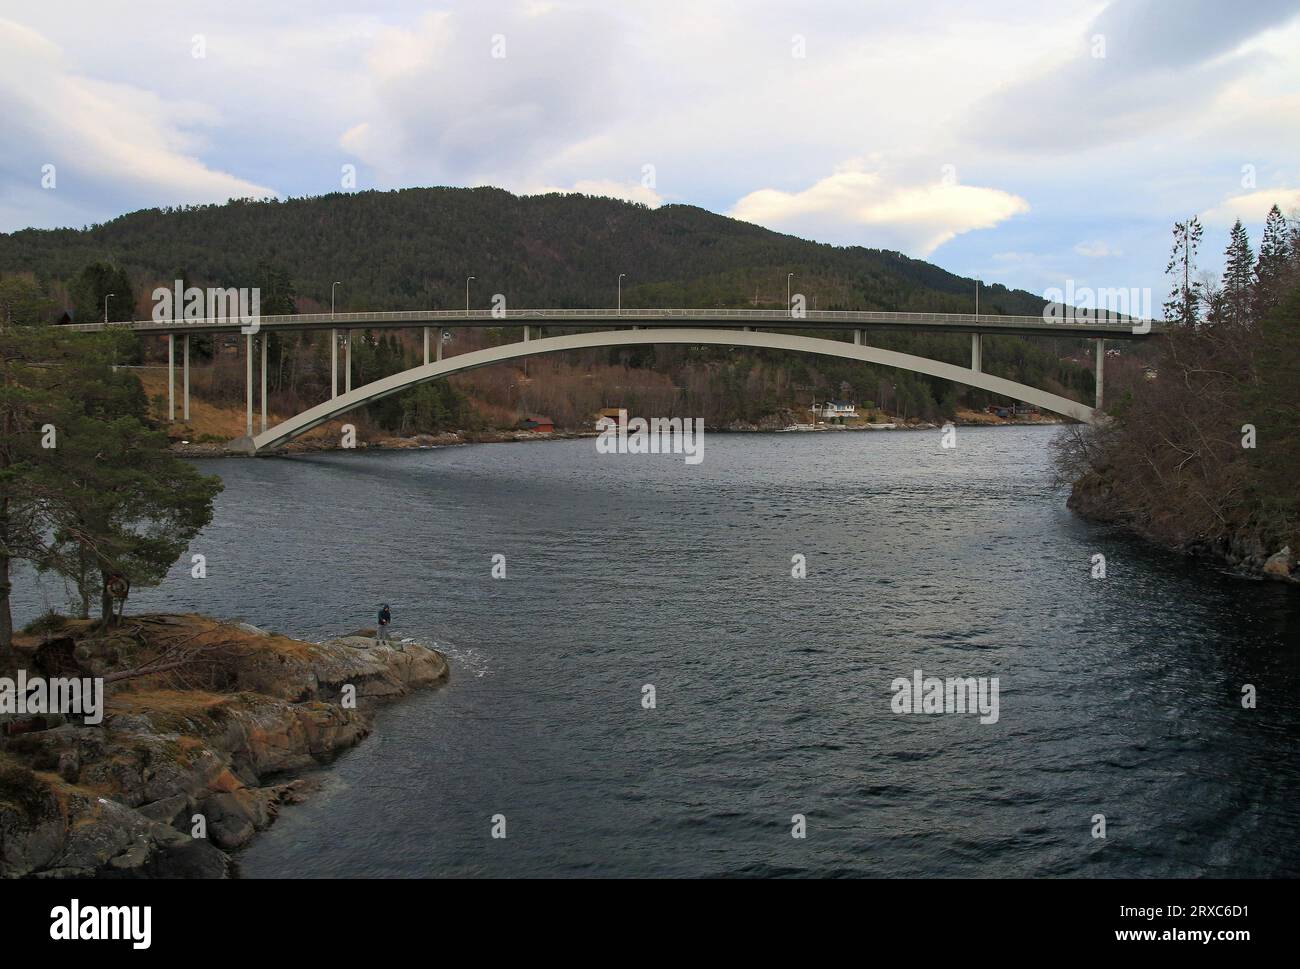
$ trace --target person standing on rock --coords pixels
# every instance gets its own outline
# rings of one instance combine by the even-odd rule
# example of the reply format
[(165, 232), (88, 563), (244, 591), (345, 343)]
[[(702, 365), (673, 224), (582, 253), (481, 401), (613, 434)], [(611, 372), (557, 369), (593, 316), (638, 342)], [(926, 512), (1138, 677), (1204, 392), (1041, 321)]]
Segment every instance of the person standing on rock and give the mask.
[(376, 646), (381, 642), (389, 642), (388, 626), (391, 624), (391, 614), (389, 605), (386, 603), (381, 605), (378, 615), (378, 620), (376, 636)]

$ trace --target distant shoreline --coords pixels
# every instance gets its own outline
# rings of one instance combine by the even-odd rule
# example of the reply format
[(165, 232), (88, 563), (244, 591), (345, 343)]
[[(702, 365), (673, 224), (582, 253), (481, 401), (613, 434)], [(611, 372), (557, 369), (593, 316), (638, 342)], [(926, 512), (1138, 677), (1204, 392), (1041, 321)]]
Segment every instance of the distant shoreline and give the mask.
[[(317, 438), (290, 442), (273, 452), (274, 456), (349, 450), (417, 450), (454, 446), (595, 438), (600, 434), (596, 430), (558, 431), (547, 433), (520, 431), (447, 432), (439, 434), (385, 437), (372, 441), (360, 441), (352, 449)], [(865, 433), (935, 430), (945, 425), (924, 421), (908, 422), (892, 421), (893, 427), (872, 427), (865, 425), (827, 426), (797, 429), (786, 426), (733, 425), (705, 429), (712, 434), (813, 434), (850, 432)], [(245, 453), (228, 450), (228, 443), (213, 442), (192, 443), (173, 442), (171, 452), (189, 458), (248, 457)], [(956, 427), (999, 427), (1062, 426), (1071, 422), (1065, 418), (1033, 420), (998, 419), (990, 421), (956, 419), (950, 422)]]

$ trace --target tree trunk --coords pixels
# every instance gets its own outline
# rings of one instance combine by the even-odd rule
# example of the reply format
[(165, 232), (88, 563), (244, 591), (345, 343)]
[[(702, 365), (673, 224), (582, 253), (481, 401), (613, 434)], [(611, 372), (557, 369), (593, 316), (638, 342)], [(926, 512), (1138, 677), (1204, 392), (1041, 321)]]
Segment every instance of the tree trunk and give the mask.
[(0, 551), (0, 659), (6, 656), (12, 651), (13, 631), (12, 617), (10, 604), (11, 584), (10, 574), (11, 566), (10, 556)]
[(101, 571), (101, 628), (108, 629), (112, 624), (114, 616), (113, 607), (113, 598), (109, 590), (109, 574)]
[(77, 586), (80, 606), (77, 618), (88, 619), (89, 615), (95, 570), (92, 563), (88, 561), (88, 555), (83, 545), (78, 552), (78, 561), (79, 571), (75, 581)]

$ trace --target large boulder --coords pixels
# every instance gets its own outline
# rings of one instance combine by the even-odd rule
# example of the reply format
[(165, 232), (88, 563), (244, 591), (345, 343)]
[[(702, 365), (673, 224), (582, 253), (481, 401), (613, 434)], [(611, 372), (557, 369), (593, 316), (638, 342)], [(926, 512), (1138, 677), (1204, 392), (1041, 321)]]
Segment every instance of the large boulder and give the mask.
[(1291, 548), (1287, 546), (1267, 558), (1263, 565), (1263, 572), (1267, 575), (1280, 578), (1291, 578), (1293, 564)]

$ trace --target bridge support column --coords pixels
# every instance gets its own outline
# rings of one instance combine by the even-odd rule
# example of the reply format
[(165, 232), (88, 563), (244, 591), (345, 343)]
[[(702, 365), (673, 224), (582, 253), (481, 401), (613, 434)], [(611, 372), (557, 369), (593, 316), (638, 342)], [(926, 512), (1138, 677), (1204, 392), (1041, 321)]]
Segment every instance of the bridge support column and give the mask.
[(189, 392), (190, 382), (190, 337), (187, 333), (183, 338), (183, 420), (187, 422), (190, 420), (190, 396)]
[(175, 416), (175, 334), (169, 334), (167, 338), (168, 342), (168, 418), (169, 422), (174, 422)]
[(267, 374), (269, 351), (269, 335), (268, 331), (262, 331), (260, 354), (260, 400), (261, 404), (260, 423), (260, 432), (265, 432), (267, 428)]
[(246, 435), (251, 438), (253, 434), (253, 337), (250, 332), (246, 337)]
[(976, 372), (982, 372), (982, 334), (976, 333), (972, 333), (972, 342), (971, 369)]
[(1095, 375), (1096, 390), (1095, 409), (1101, 409), (1103, 405), (1104, 367), (1105, 351), (1104, 346), (1105, 342), (1104, 338), (1098, 338), (1096, 342), (1096, 352)]
[(441, 330), (440, 329), (436, 343), (436, 361), (440, 362), (443, 358), (443, 342)]
[(854, 345), (862, 345), (863, 341), (863, 330), (854, 330)]
[(330, 358), (331, 356), (331, 399), (338, 397), (338, 338), (336, 329), (331, 329), (330, 333), (331, 347)]
[(531, 327), (526, 323), (523, 327), (523, 342), (529, 342), (530, 338), (530, 331)]
[(430, 363), (430, 346), (429, 327), (425, 326), (423, 329), (423, 361), (426, 366)]
[(345, 357), (345, 393), (350, 393), (352, 386), (351, 358), (352, 352), (352, 344), (353, 330), (346, 330)]

